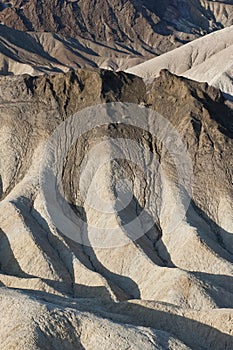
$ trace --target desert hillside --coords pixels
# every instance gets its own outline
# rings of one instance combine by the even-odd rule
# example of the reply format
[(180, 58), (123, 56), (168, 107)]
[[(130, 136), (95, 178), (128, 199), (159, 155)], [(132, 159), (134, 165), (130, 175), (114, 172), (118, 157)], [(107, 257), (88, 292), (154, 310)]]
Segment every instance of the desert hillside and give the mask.
[(54, 34), (46, 32), (24, 32), (13, 29), (1, 24), (0, 29), (0, 75), (16, 75), (29, 74), (33, 76), (61, 72), (66, 72), (72, 69), (83, 68), (97, 68), (99, 67), (112, 70), (123, 70), (136, 65), (152, 57), (149, 53), (142, 56), (140, 52), (133, 51), (129, 48), (126, 48), (122, 45), (113, 43), (111, 44), (102, 42), (100, 43), (81, 38), (67, 38), (59, 34)]
[(0, 0), (0, 320), (0, 350), (233, 350), (233, 78), (233, 0), (146, 0)]
[(95, 41), (114, 42), (119, 42), (136, 50), (146, 50), (155, 54), (161, 54), (195, 38), (233, 24), (232, 10), (233, 6), (232, 0), (226, 1), (192, 0), (188, 1), (182, 0), (147, 1), (135, 0), (110, 0), (81, 0), (77, 1), (55, 0), (46, 1), (40, 0), (2, 0), (2, 10), (0, 14), (0, 21), (13, 28), (25, 31), (43, 31), (57, 33), (74, 38), (78, 36)]
[[(0, 329), (3, 349), (91, 349), (95, 348), (148, 349), (231, 349), (233, 345), (232, 336), (232, 265), (233, 259), (232, 228), (232, 111), (225, 102), (219, 90), (173, 75), (166, 70), (148, 86), (142, 79), (125, 73), (114, 73), (102, 70), (78, 70), (77, 72), (59, 73), (47, 77), (13, 76), (0, 78), (1, 134), (1, 212), (0, 216), (1, 314), (3, 325)], [(163, 116), (181, 135), (193, 166), (192, 190), (190, 202), (185, 208), (185, 188), (181, 192), (176, 166), (165, 146), (167, 140), (157, 138), (135, 125), (114, 124), (114, 113), (108, 114), (111, 127), (105, 125), (91, 129), (70, 145), (69, 139), (75, 124), (69, 124), (70, 117), (81, 129), (83, 112), (92, 106), (98, 115), (98, 104), (121, 102), (124, 109), (136, 104), (143, 114), (148, 107)], [(59, 141), (59, 155), (69, 146), (62, 168), (61, 181), (69, 211), (65, 210), (57, 196), (57, 202), (52, 202), (51, 174), (56, 174), (56, 166), (48, 152), (54, 149), (46, 146), (51, 134), (62, 126), (66, 136)], [(110, 203), (116, 196), (116, 180), (122, 177), (133, 183), (133, 187), (124, 184), (123, 191), (132, 199), (122, 211), (115, 208), (112, 214), (103, 213), (101, 198)], [(150, 150), (152, 156), (159, 160), (164, 176), (158, 176), (157, 162), (152, 163), (148, 177), (139, 167), (141, 159), (146, 159), (146, 150)], [(117, 236), (103, 247), (97, 232), (103, 224), (117, 230)], [(93, 176), (92, 167), (87, 167), (104, 151), (104, 167), (99, 167), (97, 180)], [(92, 201), (93, 206), (79, 194), (84, 193), (87, 200), (93, 180), (101, 192)], [(69, 239), (68, 234), (73, 228), (70, 212), (76, 218), (81, 218), (85, 226), (75, 225), (75, 233), (79, 238)], [(113, 161), (110, 156), (115, 149), (114, 141), (123, 140), (120, 159)], [(139, 207), (146, 215), (138, 218), (139, 231), (131, 224)], [(129, 150), (126, 141), (141, 145), (140, 156), (136, 148)], [(173, 211), (182, 215), (178, 221), (170, 221)], [(85, 123), (92, 125), (92, 115), (87, 111)], [(153, 120), (149, 118), (148, 128), (153, 127)], [(88, 244), (97, 237), (97, 243)]]
[(233, 72), (233, 63), (232, 59), (233, 51), (233, 26), (212, 33), (176, 49), (135, 66), (128, 69), (127, 72), (134, 74), (147, 79), (152, 79), (159, 75), (159, 74), (162, 69), (167, 69), (171, 72), (188, 78), (194, 80), (207, 83), (220, 89), (224, 92), (226, 97), (233, 99), (233, 82), (232, 78)]

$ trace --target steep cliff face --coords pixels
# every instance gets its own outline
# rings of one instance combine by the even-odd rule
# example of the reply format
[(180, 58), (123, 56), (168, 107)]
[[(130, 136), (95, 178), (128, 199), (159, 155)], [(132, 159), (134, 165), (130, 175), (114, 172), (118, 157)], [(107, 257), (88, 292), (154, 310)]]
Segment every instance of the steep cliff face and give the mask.
[(232, 9), (233, 5), (232, 1), (226, 2), (199, 0), (186, 1), (180, 0), (167, 0), (162, 2), (131, 0), (124, 1), (120, 0), (86, 0), (72, 1), (54, 0), (50, 1), (34, 0), (27, 1), (11, 0), (7, 5), (2, 7), (0, 14), (0, 21), (11, 27), (21, 30), (34, 31), (45, 31), (62, 34), (66, 36), (76, 37), (79, 36), (99, 42), (123, 42), (126, 46), (136, 50), (143, 49), (159, 54), (170, 50), (205, 33), (233, 24)]
[[(232, 348), (232, 265), (233, 261), (232, 220), (232, 171), (233, 113), (217, 89), (176, 76), (164, 70), (152, 83), (146, 85), (142, 79), (131, 75), (100, 70), (79, 70), (73, 72), (37, 77), (24, 76), (0, 77), (1, 136), (0, 159), (1, 188), (0, 239), (0, 271), (2, 311), (2, 321), (6, 328), (1, 328), (4, 349), (20, 348), (93, 349), (126, 348), (141, 349)], [(61, 204), (59, 195), (52, 204), (47, 202), (50, 198), (45, 190), (51, 191), (50, 175), (56, 170), (53, 155), (60, 157), (64, 152), (65, 156), (58, 173), (64, 190), (65, 208)], [(182, 154), (185, 146), (193, 169), (179, 163), (191, 172), (184, 172), (181, 180), (172, 152), (180, 145), (177, 139), (166, 140), (175, 127), (183, 146), (176, 155)], [(110, 245), (101, 248), (100, 244), (89, 244), (98, 234), (98, 228), (103, 224), (117, 229), (117, 235)], [(103, 213), (104, 203), (111, 207), (117, 193), (123, 193), (126, 206), (120, 210), (115, 206), (112, 212)], [(46, 147), (47, 141), (58, 127), (64, 137), (58, 139), (58, 153), (53, 153), (53, 145)], [(69, 239), (71, 216), (82, 220), (84, 226), (76, 224), (75, 229), (82, 241)], [(115, 122), (117, 117), (113, 105), (98, 106), (107, 103), (123, 102), (120, 111), (126, 123)], [(161, 127), (163, 118), (170, 123), (160, 138), (148, 131)], [(161, 116), (154, 125), (152, 113), (143, 125), (141, 121), (148, 107)], [(93, 124), (106, 110), (109, 114), (109, 123), (99, 126)], [(189, 206), (185, 204), (186, 190), (179, 185), (189, 183), (192, 176)], [(127, 103), (138, 106), (130, 112), (134, 125), (127, 125)], [(183, 215), (174, 226), (168, 224), (175, 209)], [(78, 114), (68, 123), (72, 115), (94, 105), (96, 113)], [(97, 166), (97, 179), (92, 170), (88, 164)], [(82, 117), (90, 128), (84, 132)], [(143, 163), (151, 170), (147, 175), (143, 170)], [(83, 133), (78, 139), (72, 139), (76, 132)], [(119, 237), (124, 244), (113, 245)], [(19, 329), (23, 337), (18, 337), (14, 329)], [(135, 226), (126, 226), (138, 218)], [(113, 157), (121, 144), (121, 152)], [(135, 146), (128, 148), (128, 142), (133, 142)], [(61, 210), (54, 216), (53, 208)], [(60, 227), (61, 217), (66, 224)], [(142, 211), (147, 214), (140, 220)], [(163, 171), (160, 175), (158, 163)]]

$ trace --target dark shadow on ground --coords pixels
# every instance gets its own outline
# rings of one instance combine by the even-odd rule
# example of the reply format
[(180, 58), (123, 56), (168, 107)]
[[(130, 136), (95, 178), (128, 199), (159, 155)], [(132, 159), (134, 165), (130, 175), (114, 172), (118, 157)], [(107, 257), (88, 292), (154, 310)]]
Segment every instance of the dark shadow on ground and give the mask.
[[(142, 249), (145, 254), (149, 257), (151, 261), (157, 265), (171, 268), (175, 267), (171, 259), (171, 257), (162, 239), (162, 231), (156, 223), (154, 218), (146, 211), (142, 208), (137, 199), (134, 195), (130, 194), (133, 197), (128, 206), (121, 211), (118, 212), (118, 215), (121, 220), (123, 229), (131, 240), (134, 241), (136, 245)], [(143, 222), (139, 223), (141, 224), (141, 233), (140, 238), (135, 237), (133, 230), (134, 226), (130, 224), (136, 220), (137, 218), (141, 221), (139, 216), (143, 213)], [(136, 227), (137, 232), (138, 234), (138, 230)], [(148, 229), (145, 228), (148, 227)]]
[(10, 244), (9, 240), (7, 236), (3, 231), (4, 230), (0, 229), (0, 271), (5, 274), (16, 276), (22, 278), (28, 278), (33, 277), (23, 271), (20, 266), (16, 258), (15, 257)]
[(214, 274), (210, 274), (202, 272), (190, 272), (190, 274), (194, 275), (199, 280), (211, 286), (212, 287), (208, 288), (208, 292), (209, 296), (213, 299), (219, 308), (233, 308), (233, 276)]
[[(66, 237), (63, 238), (67, 241), (74, 252), (81, 246), (82, 250), (88, 259), (89, 263), (86, 266), (86, 260), (80, 260), (85, 266), (89, 268), (89, 264), (91, 264), (93, 270), (99, 273), (106, 278), (111, 287), (118, 296), (118, 286), (125, 293), (127, 297), (126, 299), (140, 299), (140, 291), (136, 283), (130, 278), (113, 272), (108, 269), (99, 261), (93, 248), (89, 240), (86, 225), (83, 229), (82, 235), (85, 237), (85, 245), (81, 245), (73, 241)], [(83, 209), (76, 206), (70, 205), (77, 215), (81, 215), (83, 221), (87, 222), (86, 214)], [(76, 256), (80, 259), (80, 257)], [(120, 300), (121, 298), (119, 294)]]
[[(75, 254), (76, 258), (87, 268), (100, 274), (108, 281), (109, 285), (119, 299), (119, 300), (136, 299), (140, 299), (140, 292), (136, 283), (128, 277), (119, 275), (108, 270), (98, 259), (93, 248), (91, 247), (82, 245), (73, 241), (67, 237), (60, 233), (67, 246), (57, 237), (52, 233), (47, 223), (40, 213), (35, 209), (27, 198), (22, 197), (14, 203), (21, 213), (24, 219), (26, 224), (32, 232), (37, 243), (50, 259), (52, 263), (56, 259), (57, 266), (60, 266), (60, 274), (64, 281), (63, 286), (61, 282), (48, 280), (46, 282), (55, 288), (58, 287), (61, 292), (68, 294), (73, 290), (73, 295), (81, 292), (88, 297), (87, 291), (90, 291), (91, 295), (94, 295), (94, 287), (83, 287), (85, 286), (75, 284), (75, 278), (73, 268), (72, 253)], [(99, 286), (101, 287), (96, 287), (96, 293), (98, 296), (102, 287), (103, 297), (110, 296), (107, 288)], [(86, 239), (88, 242), (88, 233), (84, 232)], [(49, 245), (45, 242), (49, 242)]]
[(218, 254), (225, 259), (232, 263), (233, 263), (233, 234), (225, 230), (221, 227), (208, 216), (202, 209), (197, 206), (192, 199), (186, 214), (186, 219), (189, 224), (197, 229), (198, 234), (212, 250)]

